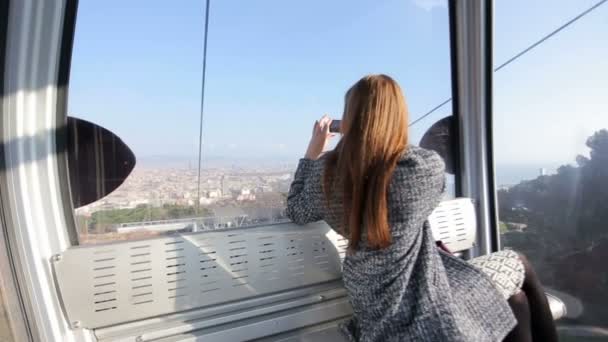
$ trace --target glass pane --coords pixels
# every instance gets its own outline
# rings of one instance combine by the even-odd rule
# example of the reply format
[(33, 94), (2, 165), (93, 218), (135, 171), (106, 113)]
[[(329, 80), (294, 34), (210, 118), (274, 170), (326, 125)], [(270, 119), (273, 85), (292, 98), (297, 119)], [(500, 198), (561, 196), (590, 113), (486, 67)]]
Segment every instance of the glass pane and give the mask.
[[(375, 2), (363, 1), (324, 1), (288, 2), (275, 0), (253, 1), (219, 1), (211, 3), (206, 75), (201, 175), (198, 182), (198, 162), (204, 10), (204, 2), (180, 2), (179, 6), (165, 1), (140, 1), (125, 3), (114, 1), (80, 3), (71, 76), (69, 114), (101, 126), (117, 136), (104, 140), (104, 149), (80, 148), (70, 168), (74, 200), (84, 203), (94, 194), (108, 195), (76, 210), (81, 243), (95, 243), (110, 240), (140, 238), (174, 231), (264, 224), (285, 221), (284, 208), (286, 196), (298, 159), (303, 156), (314, 121), (324, 114), (339, 118), (342, 112), (344, 93), (357, 80), (367, 73), (385, 73), (395, 78), (406, 92), (412, 122), (451, 96), (449, 40), (447, 1), (416, 0)], [(438, 120), (452, 114), (448, 104), (412, 125), (411, 142), (418, 145), (425, 131)], [(127, 153), (102, 163), (94, 157), (101, 153), (116, 155), (113, 149), (123, 143), (131, 149), (135, 160)], [(98, 146), (83, 137), (74, 144)], [(100, 171), (115, 182), (98, 182), (105, 175)], [(127, 173), (129, 177), (121, 184), (117, 181)], [(450, 177), (450, 197), (453, 193), (453, 177)], [(121, 166), (107, 171), (109, 164)], [(84, 190), (90, 194), (75, 196)]]
[(2, 279), (0, 279), (0, 342), (10, 342), (14, 341), (14, 337), (12, 331), (9, 321), (8, 313), (5, 307), (4, 287)]
[[(495, 149), (501, 236), (503, 246), (521, 251), (531, 260), (548, 290), (566, 302), (568, 315), (557, 323), (563, 341), (608, 341), (608, 268), (605, 263), (608, 247), (608, 116), (606, 112), (608, 83), (608, 45), (603, 44), (608, 27), (608, 6), (604, 5), (595, 9), (495, 74), (495, 116), (494, 121)], [(524, 1), (496, 0), (495, 61), (501, 63), (592, 6), (597, 1)]]
[(3, 237), (5, 233), (4, 228), (0, 226), (0, 251), (0, 342), (9, 342), (18, 341), (17, 336), (26, 337), (24, 323), (21, 319), (21, 309), (19, 306), (19, 300), (16, 295), (15, 284), (12, 279), (8, 256), (6, 253), (5, 242)]
[[(180, 6), (164, 1), (84, 1), (79, 4), (72, 63), (68, 115), (94, 123), (116, 135), (114, 140), (105, 133), (99, 138), (85, 122), (69, 123), (72, 142), (70, 152), (76, 153), (77, 163), (70, 163), (70, 174), (75, 202), (78, 198), (75, 188), (103, 195), (108, 184), (102, 179), (129, 175), (115, 191), (97, 201), (76, 209), (76, 216), (81, 244), (96, 243), (111, 240), (141, 238), (158, 235), (168, 227), (180, 229), (187, 227), (188, 223), (176, 222), (166, 225), (152, 225), (155, 229), (150, 229), (144, 223), (150, 221), (164, 221), (210, 214), (202, 208), (196, 213), (196, 158), (198, 149), (202, 48), (204, 9), (200, 2)], [(120, 152), (124, 149), (123, 142), (134, 155), (134, 169), (127, 152)]]

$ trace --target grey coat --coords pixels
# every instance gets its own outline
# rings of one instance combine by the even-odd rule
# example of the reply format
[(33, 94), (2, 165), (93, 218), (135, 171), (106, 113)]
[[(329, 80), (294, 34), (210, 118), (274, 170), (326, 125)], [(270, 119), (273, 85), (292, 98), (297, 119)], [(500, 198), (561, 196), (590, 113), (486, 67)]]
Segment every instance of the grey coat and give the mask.
[[(343, 267), (343, 278), (355, 316), (341, 328), (351, 341), (501, 341), (516, 323), (509, 306), (487, 276), (467, 262), (438, 250), (426, 220), (442, 199), (445, 184), (444, 165), (442, 160), (436, 153), (410, 145), (396, 167), (388, 191), (389, 219), (393, 243), (386, 250), (372, 250), (366, 246), (364, 231), (360, 245), (354, 254), (345, 256)], [(315, 161), (306, 159), (300, 160), (287, 201), (287, 215), (299, 225), (324, 219), (338, 234), (345, 231), (339, 222), (342, 215), (341, 195), (336, 190), (327, 205), (322, 189), (323, 158)]]

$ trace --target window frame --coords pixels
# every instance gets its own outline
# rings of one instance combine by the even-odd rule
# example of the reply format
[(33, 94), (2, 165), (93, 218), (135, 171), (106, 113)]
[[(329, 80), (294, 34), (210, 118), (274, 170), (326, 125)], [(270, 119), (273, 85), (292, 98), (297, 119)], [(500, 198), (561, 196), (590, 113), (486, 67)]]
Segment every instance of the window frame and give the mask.
[[(7, 324), (9, 328), (10, 337), (16, 341), (29, 341), (33, 340), (33, 334), (29, 320), (26, 311), (26, 303), (17, 281), (17, 273), (16, 264), (13, 259), (9, 242), (11, 238), (7, 223), (8, 217), (3, 205), (5, 193), (2, 189), (6, 189), (4, 182), (0, 182), (0, 269), (2, 274), (0, 281), (0, 290), (3, 294), (0, 298), (0, 305), (5, 307), (0, 309), (5, 311)], [(0, 118), (4, 117), (4, 111), (3, 100), (6, 93), (4, 80), (7, 73), (5, 66), (7, 49), (9, 19), (10, 13), (9, 1), (0, 3), (0, 78), (3, 82), (0, 82)], [(0, 146), (0, 156), (4, 156), (4, 142)], [(3, 131), (2, 126), (2, 121), (0, 121), (0, 131)]]
[(500, 249), (497, 212), (492, 128), (493, 100), (493, 0), (449, 0), (452, 68), (453, 111), (457, 118), (459, 157), (459, 171), (457, 185), (457, 196), (470, 197), (476, 201), (478, 224), (476, 245), (468, 254), (468, 258), (490, 253)]
[(54, 255), (76, 244), (76, 233), (71, 203), (67, 170), (66, 141), (66, 119), (67, 87), (77, 4), (77, 0), (63, 0), (48, 2), (29, 1), (4, 1), (0, 7), (1, 26), (0, 67), (1, 84), (0, 91), (0, 138), (3, 142), (0, 151), (0, 158), (3, 168), (0, 178), (0, 213), (4, 243), (0, 249), (6, 248), (7, 261), (12, 272), (15, 288), (11, 295), (18, 294), (10, 301), (20, 301), (11, 308), (20, 308), (20, 312), (10, 312), (9, 316), (22, 316), (23, 329), (14, 332), (16, 341), (95, 341), (92, 331), (70, 329), (64, 317), (50, 262)]

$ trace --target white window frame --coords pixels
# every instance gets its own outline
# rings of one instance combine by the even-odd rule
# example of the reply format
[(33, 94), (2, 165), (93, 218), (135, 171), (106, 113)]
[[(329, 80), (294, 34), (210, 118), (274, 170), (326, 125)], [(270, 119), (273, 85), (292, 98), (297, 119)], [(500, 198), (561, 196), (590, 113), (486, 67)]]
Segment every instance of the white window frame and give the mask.
[(60, 299), (56, 290), (50, 262), (53, 256), (75, 243), (75, 227), (70, 198), (65, 143), (67, 83), (76, 9), (76, 0), (39, 1), (35, 0), (10, 0), (8, 4), (8, 23), (6, 33), (6, 46), (2, 53), (4, 63), (0, 68), (3, 81), (1, 102), (0, 135), (4, 147), (1, 156), (4, 168), (0, 178), (2, 185), (2, 208), (10, 255), (23, 301), (23, 307), (31, 335), (25, 340), (42, 341), (95, 341), (93, 334), (89, 331), (70, 329), (64, 317)]

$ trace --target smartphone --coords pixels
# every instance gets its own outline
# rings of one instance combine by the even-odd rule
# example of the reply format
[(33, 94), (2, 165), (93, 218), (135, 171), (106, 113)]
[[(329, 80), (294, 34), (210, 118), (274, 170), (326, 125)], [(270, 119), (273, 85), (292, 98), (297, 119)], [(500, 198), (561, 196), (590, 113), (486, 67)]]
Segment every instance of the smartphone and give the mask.
[(338, 133), (340, 132), (341, 120), (332, 120), (330, 124), (330, 132), (334, 133)]

